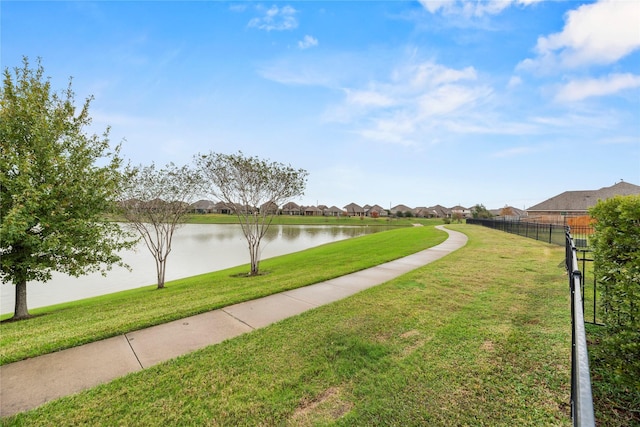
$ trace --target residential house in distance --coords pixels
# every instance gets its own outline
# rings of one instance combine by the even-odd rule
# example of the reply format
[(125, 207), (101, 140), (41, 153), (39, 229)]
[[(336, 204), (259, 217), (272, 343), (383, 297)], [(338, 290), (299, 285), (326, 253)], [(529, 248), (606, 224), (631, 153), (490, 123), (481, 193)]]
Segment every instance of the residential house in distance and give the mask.
[(415, 217), (422, 218), (431, 218), (435, 217), (435, 215), (433, 211), (426, 207), (417, 207), (413, 209), (413, 213)]
[(428, 210), (433, 214), (432, 218), (450, 218), (451, 216), (451, 211), (450, 209), (440, 205), (434, 205), (436, 206), (429, 207)]
[(365, 214), (364, 208), (360, 206), (355, 203), (351, 203), (345, 206), (344, 207), (345, 212), (346, 210), (348, 216), (364, 216)]
[(472, 214), (471, 210), (462, 206), (458, 205), (456, 206), (455, 206), (450, 209), (451, 215), (452, 217), (463, 218), (469, 218), (473, 215)]
[(324, 211), (324, 215), (327, 216), (332, 216), (337, 217), (346, 215), (345, 214), (345, 212), (341, 209), (337, 207), (334, 205)]
[(527, 211), (510, 206), (506, 206), (499, 209), (490, 209), (489, 211), (492, 215), (506, 219), (519, 219), (525, 217), (528, 215)]
[(259, 211), (262, 212), (266, 212), (266, 214), (271, 215), (276, 215), (278, 212), (279, 208), (276, 203), (272, 202), (267, 202), (260, 206)]
[(229, 214), (233, 213), (233, 211), (230, 206), (223, 202), (218, 202), (215, 204), (215, 208), (214, 213), (225, 214)]
[(377, 204), (372, 206), (367, 205), (364, 207), (365, 211), (365, 215), (369, 217), (385, 217), (389, 216), (387, 210)]
[(297, 204), (293, 202), (289, 202), (282, 206), (282, 214), (285, 215), (301, 215), (301, 207)]
[(604, 200), (619, 195), (640, 195), (640, 186), (621, 181), (609, 187), (604, 187), (597, 190), (571, 191), (566, 191), (531, 207), (526, 210), (528, 214), (529, 220), (540, 222), (566, 222), (566, 218), (587, 216), (589, 208), (593, 207), (599, 200)]
[(317, 207), (315, 206), (308, 206), (301, 209), (304, 216), (319, 216), (323, 215), (323, 211)]
[(202, 214), (213, 213), (216, 211), (216, 207), (215, 203), (209, 200), (199, 200), (190, 205), (190, 211), (196, 213)]
[(390, 213), (393, 215), (404, 214), (407, 212), (411, 212), (413, 215), (413, 209), (408, 207), (408, 206), (401, 204), (395, 206), (390, 209)]

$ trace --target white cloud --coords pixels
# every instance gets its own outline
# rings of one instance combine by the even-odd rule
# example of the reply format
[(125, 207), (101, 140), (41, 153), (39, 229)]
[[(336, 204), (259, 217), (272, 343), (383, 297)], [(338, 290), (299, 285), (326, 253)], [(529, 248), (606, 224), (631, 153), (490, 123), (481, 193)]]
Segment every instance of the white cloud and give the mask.
[(507, 88), (512, 89), (522, 85), (523, 82), (521, 77), (517, 76), (512, 76), (509, 81), (507, 85)]
[(292, 7), (287, 5), (281, 8), (274, 5), (270, 9), (266, 10), (263, 16), (251, 19), (248, 24), (249, 27), (254, 27), (263, 30), (268, 31), (277, 30), (275, 31), (291, 30), (297, 28), (298, 24), (296, 17), (297, 11)]
[(640, 31), (638, 31), (638, 19), (640, 15), (640, 1), (631, 1), (600, 0), (600, 2), (584, 5), (567, 13), (565, 26), (561, 32), (539, 38), (536, 46), (537, 58), (527, 59), (519, 64), (519, 68), (541, 71), (553, 69), (559, 66), (565, 68), (574, 68), (586, 65), (597, 64), (611, 64), (640, 48)]
[(345, 89), (346, 97), (346, 103), (353, 105), (376, 107), (387, 107), (393, 105), (395, 102), (389, 95), (371, 90), (359, 90)]
[(469, 0), (419, 0), (423, 7), (431, 13), (436, 13), (440, 12), (446, 15), (462, 15), (468, 17), (479, 17), (486, 14), (491, 15), (495, 15), (500, 13), (507, 8), (513, 5), (522, 5), (526, 6), (543, 0), (487, 0), (483, 1)]
[(285, 84), (312, 86), (322, 86), (338, 90), (343, 87), (342, 81), (357, 78), (361, 75), (363, 68), (372, 61), (364, 55), (352, 52), (337, 53), (327, 51), (325, 52), (317, 52), (313, 55), (286, 55), (268, 60), (257, 67), (257, 73), (266, 79)]
[(286, 59), (284, 60), (274, 61), (273, 63), (264, 65), (258, 69), (258, 73), (264, 78), (283, 84), (292, 85), (315, 86), (324, 86), (331, 87), (333, 84), (333, 77), (325, 72), (313, 63), (309, 64), (292, 63)]
[(420, 0), (420, 2), (425, 9), (432, 13), (435, 13), (441, 10), (446, 11), (452, 9), (455, 5), (457, 0)]
[(304, 35), (306, 36), (302, 40), (298, 42), (298, 47), (301, 49), (307, 49), (311, 47), (314, 47), (318, 45), (318, 40), (315, 38), (309, 35)]
[(456, 85), (444, 85), (426, 93), (417, 99), (418, 113), (418, 117), (423, 118), (436, 116), (440, 116), (453, 113), (466, 107), (474, 103), (480, 94), (472, 88)]
[(328, 120), (350, 124), (356, 128), (356, 133), (368, 139), (407, 146), (414, 145), (434, 128), (449, 129), (449, 123), (465, 120), (469, 117), (465, 113), (492, 96), (492, 90), (487, 86), (475, 83), (478, 75), (473, 67), (459, 69), (449, 68), (430, 61), (406, 64), (393, 70), (387, 80), (369, 82), (366, 88), (351, 87), (343, 89), (345, 96), (341, 104), (332, 107), (324, 116)]
[(412, 115), (403, 112), (399, 112), (388, 117), (382, 117), (377, 120), (369, 127), (360, 130), (358, 133), (365, 138), (377, 141), (407, 146), (415, 145), (413, 137), (419, 124)]
[(404, 79), (410, 77), (411, 84), (418, 87), (422, 87), (426, 85), (433, 87), (442, 84), (451, 83), (463, 80), (474, 80), (478, 77), (474, 67), (466, 67), (465, 69), (459, 70), (448, 68), (441, 65), (430, 62), (426, 62), (407, 67), (403, 70), (399, 70), (396, 74), (395, 79)]
[(623, 74), (611, 74), (605, 78), (597, 79), (587, 79), (575, 80), (568, 83), (561, 87), (555, 97), (556, 101), (563, 102), (579, 101), (591, 97), (611, 95), (627, 89), (632, 89), (640, 87), (640, 76), (627, 73)]

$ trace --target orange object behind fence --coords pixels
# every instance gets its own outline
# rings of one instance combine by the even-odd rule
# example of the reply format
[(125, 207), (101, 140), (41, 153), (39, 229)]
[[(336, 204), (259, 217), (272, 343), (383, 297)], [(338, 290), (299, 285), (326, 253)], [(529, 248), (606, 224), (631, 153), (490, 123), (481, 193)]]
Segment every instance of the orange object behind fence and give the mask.
[(566, 224), (572, 229), (577, 230), (581, 230), (581, 234), (592, 234), (594, 230), (593, 231), (594, 220), (590, 216), (586, 215), (585, 216), (567, 217), (566, 220)]

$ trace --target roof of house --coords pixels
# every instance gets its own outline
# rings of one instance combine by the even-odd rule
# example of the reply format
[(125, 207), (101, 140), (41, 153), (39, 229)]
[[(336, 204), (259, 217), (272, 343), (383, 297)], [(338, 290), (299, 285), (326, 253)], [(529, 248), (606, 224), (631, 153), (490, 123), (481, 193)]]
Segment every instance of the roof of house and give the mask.
[(284, 205), (283, 204), (282, 210), (286, 212), (300, 211), (301, 210), (301, 206), (293, 202), (289, 202)]
[(210, 200), (206, 200), (202, 199), (203, 200), (199, 200), (190, 205), (194, 209), (212, 209), (216, 206), (214, 202)]
[(225, 202), (219, 201), (216, 204), (215, 202), (215, 207), (217, 210), (226, 209), (231, 209), (231, 206)]
[(376, 204), (372, 206), (367, 205), (365, 208), (366, 210), (371, 211), (381, 211), (385, 210), (384, 208)]
[(401, 211), (404, 212), (408, 211), (412, 211), (413, 210), (409, 207), (405, 205), (401, 204), (399, 204), (390, 209), (393, 212)]
[(585, 212), (600, 200), (604, 200), (619, 195), (631, 195), (640, 194), (640, 186), (622, 181), (612, 186), (600, 188), (599, 190), (571, 191), (567, 191), (555, 196), (527, 209), (527, 212), (536, 212), (540, 211), (549, 212), (573, 212), (577, 211), (581, 212)]
[(514, 206), (504, 206), (503, 208), (495, 209), (489, 209), (489, 212), (496, 216), (499, 216), (505, 214), (505, 212), (510, 212), (510, 216), (517, 216), (521, 217), (527, 215), (527, 211), (513, 207)]
[(343, 208), (349, 212), (364, 212), (364, 209), (360, 206), (355, 203), (351, 203), (345, 206)]
[(434, 211), (437, 215), (444, 216), (448, 215), (451, 212), (450, 209), (438, 204), (429, 208), (429, 209)]
[(264, 203), (259, 207), (262, 209), (278, 210), (278, 205), (274, 202), (273, 201), (269, 201)]
[(303, 208), (302, 209), (306, 212), (322, 212), (320, 211), (322, 210), (315, 206), (307, 206)]
[(421, 207), (417, 207), (413, 209), (413, 212), (418, 215), (426, 215), (433, 214), (434, 212), (434, 211), (429, 209), (429, 208), (423, 206)]

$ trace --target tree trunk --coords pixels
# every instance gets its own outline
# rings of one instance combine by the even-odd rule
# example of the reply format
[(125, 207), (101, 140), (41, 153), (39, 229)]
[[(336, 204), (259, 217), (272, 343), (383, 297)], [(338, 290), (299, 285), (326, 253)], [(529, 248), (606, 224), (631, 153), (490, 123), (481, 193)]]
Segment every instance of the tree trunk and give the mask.
[(28, 311), (27, 304), (27, 283), (26, 279), (21, 279), (16, 285), (14, 314), (13, 319), (18, 320), (26, 319), (31, 317)]
[(250, 274), (252, 276), (258, 275), (259, 271), (259, 241), (258, 243), (250, 244), (251, 271)]
[(157, 263), (157, 289), (164, 289), (165, 285), (165, 280), (166, 262), (166, 258), (160, 260), (157, 260), (156, 265)]

